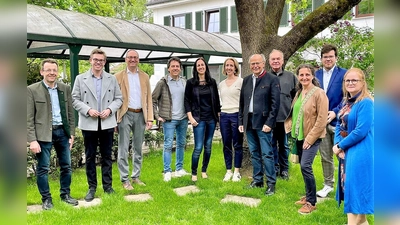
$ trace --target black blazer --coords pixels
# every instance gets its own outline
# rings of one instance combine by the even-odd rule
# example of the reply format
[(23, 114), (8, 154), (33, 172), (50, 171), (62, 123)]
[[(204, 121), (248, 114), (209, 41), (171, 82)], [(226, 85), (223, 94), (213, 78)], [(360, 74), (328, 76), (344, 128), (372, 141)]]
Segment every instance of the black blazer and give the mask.
[[(191, 112), (193, 117), (196, 121), (200, 121), (200, 106), (199, 89), (199, 85), (196, 86), (192, 84), (193, 78), (192, 78), (187, 81), (185, 89), (185, 96), (184, 101), (185, 109), (186, 113)], [(211, 84), (209, 85), (211, 93), (212, 99), (212, 111), (214, 119), (218, 122), (219, 120), (218, 114), (221, 110), (221, 106), (219, 97), (218, 88), (215, 79), (211, 78)]]
[[(262, 129), (263, 125), (266, 125), (274, 129), (276, 120), (280, 105), (280, 83), (278, 78), (270, 73), (266, 73), (265, 75), (260, 78), (257, 78), (254, 91), (253, 102), (253, 112), (252, 123), (254, 129)], [(252, 73), (244, 78), (240, 95), (239, 112), (239, 126), (242, 125), (244, 126), (244, 130), (247, 130), (249, 107), (253, 89)]]

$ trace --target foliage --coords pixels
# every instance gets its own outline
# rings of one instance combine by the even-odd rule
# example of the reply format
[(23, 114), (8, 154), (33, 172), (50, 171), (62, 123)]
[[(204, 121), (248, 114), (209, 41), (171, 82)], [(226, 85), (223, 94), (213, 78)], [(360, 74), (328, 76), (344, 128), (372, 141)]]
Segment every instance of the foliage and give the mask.
[(32, 58), (27, 58), (27, 85), (29, 85), (40, 81), (43, 79), (40, 73), (40, 59)]
[[(328, 27), (332, 35), (323, 37), (314, 37), (295, 53), (292, 56), (288, 62), (286, 69), (291, 71), (295, 71), (295, 67), (302, 63), (310, 63), (317, 67), (321, 67), (320, 51), (323, 45), (327, 43), (337, 46), (338, 50), (338, 58), (337, 65), (344, 68), (349, 68), (356, 67), (362, 69), (366, 75), (368, 85), (370, 90), (373, 90), (374, 86), (374, 32), (371, 28), (365, 27), (357, 27), (347, 20), (341, 20)], [(306, 58), (313, 58), (310, 60), (304, 59)]]
[(27, 0), (27, 3), (30, 4), (52, 8), (67, 10), (96, 15), (118, 18), (128, 20), (140, 21), (147, 22), (151, 22), (152, 18), (152, 12), (146, 8), (146, 0), (104, 0), (100, 1), (82, 0), (65, 0), (61, 1), (53, 0)]
[(154, 74), (154, 66), (153, 64), (141, 63), (143, 64), (139, 64), (139, 68), (144, 72), (148, 74), (150, 76)]

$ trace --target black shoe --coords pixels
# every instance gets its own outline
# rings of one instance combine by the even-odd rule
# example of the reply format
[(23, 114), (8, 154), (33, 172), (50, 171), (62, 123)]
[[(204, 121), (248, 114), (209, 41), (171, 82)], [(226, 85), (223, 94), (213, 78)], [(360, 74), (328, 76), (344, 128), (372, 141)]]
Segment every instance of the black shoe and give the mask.
[(284, 180), (289, 180), (289, 175), (287, 171), (283, 171), (281, 174), (281, 178)]
[(49, 210), (53, 208), (53, 206), (52, 199), (50, 198), (46, 199), (45, 199), (42, 204), (42, 209), (45, 210)]
[(96, 190), (90, 189), (89, 190), (84, 199), (85, 199), (86, 202), (89, 202), (93, 200), (95, 195)]
[(115, 192), (113, 188), (109, 188), (103, 192), (107, 193), (105, 194), (114, 194)]
[(265, 193), (267, 196), (271, 196), (271, 195), (275, 194), (275, 186), (273, 185), (269, 186), (268, 186)]
[(246, 187), (250, 189), (253, 188), (262, 188), (264, 186), (263, 182), (257, 182), (253, 181)]
[(62, 201), (67, 203), (68, 204), (75, 206), (79, 204), (77, 200), (73, 198), (68, 194), (66, 195), (61, 197), (61, 199)]

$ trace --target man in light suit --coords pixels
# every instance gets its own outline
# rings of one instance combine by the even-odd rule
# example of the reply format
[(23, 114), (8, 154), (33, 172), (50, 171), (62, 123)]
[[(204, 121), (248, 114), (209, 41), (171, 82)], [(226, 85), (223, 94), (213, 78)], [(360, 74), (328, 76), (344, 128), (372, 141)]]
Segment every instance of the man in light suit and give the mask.
[(336, 66), (337, 56), (337, 48), (333, 45), (328, 44), (323, 46), (321, 53), (321, 57), (323, 68), (316, 72), (316, 76), (325, 92), (329, 100), (329, 108), (327, 126), (326, 128), (327, 132), (326, 137), (322, 141), (320, 147), (320, 152), (324, 178), (324, 187), (316, 193), (320, 197), (326, 197), (329, 193), (333, 191), (334, 177), (334, 170), (333, 151), (332, 151), (336, 125), (337, 121), (336, 116), (339, 110), (337, 108), (343, 98), (342, 87), (344, 74), (345, 74), (347, 70)]
[(89, 190), (85, 198), (86, 201), (93, 201), (97, 186), (96, 164), (95, 160), (98, 143), (100, 148), (101, 157), (102, 181), (103, 189), (107, 194), (114, 193), (112, 186), (112, 149), (114, 128), (117, 126), (115, 114), (122, 104), (122, 95), (117, 82), (114, 76), (104, 71), (103, 70), (106, 60), (106, 53), (100, 49), (95, 49), (91, 52), (90, 59), (91, 68), (86, 72), (77, 76), (72, 93), (73, 103), (73, 107), (79, 112), (79, 121), (78, 126), (82, 131), (84, 139), (86, 162), (86, 173), (88, 181)]
[(71, 168), (71, 150), (74, 139), (75, 129), (73, 108), (72, 107), (71, 88), (67, 85), (57, 81), (58, 71), (58, 64), (56, 60), (52, 59), (46, 59), (42, 61), (40, 72), (43, 77), (43, 81), (38, 82), (27, 87), (27, 140), (30, 145), (31, 152), (35, 154), (38, 161), (37, 168), (37, 183), (39, 191), (42, 197), (42, 209), (47, 210), (53, 208), (52, 199), (48, 182), (48, 175), (50, 164), (50, 159), (52, 146), (54, 146), (59, 161), (60, 169), (60, 196), (63, 202), (73, 205), (78, 205), (78, 201), (74, 199), (70, 196), (70, 188), (72, 171)]
[(138, 68), (139, 60), (139, 55), (137, 51), (128, 49), (125, 60), (127, 68), (115, 74), (115, 76), (121, 89), (123, 97), (123, 102), (121, 107), (117, 113), (118, 130), (119, 134), (118, 147), (118, 166), (120, 174), (120, 178), (123, 188), (127, 190), (132, 190), (133, 188), (129, 180), (129, 164), (128, 160), (129, 156), (129, 151), (130, 133), (132, 132), (133, 136), (132, 140), (133, 156), (133, 168), (131, 176), (133, 184), (145, 185), (139, 178), (141, 173), (142, 161), (142, 146), (144, 139), (144, 131), (151, 128), (153, 123), (153, 109), (152, 96), (149, 79), (149, 76)]
[(265, 193), (267, 196), (275, 194), (276, 175), (275, 168), (274, 152), (271, 141), (272, 139), (272, 129), (274, 129), (280, 105), (280, 83), (278, 78), (265, 70), (266, 57), (262, 54), (254, 54), (249, 59), (249, 64), (253, 74), (246, 76), (243, 80), (242, 88), (240, 93), (239, 112), (239, 130), (241, 133), (246, 132), (249, 149), (251, 153), (251, 160), (253, 167), (253, 181), (250, 183), (249, 188), (264, 187), (264, 174), (268, 180), (266, 181), (267, 187)]

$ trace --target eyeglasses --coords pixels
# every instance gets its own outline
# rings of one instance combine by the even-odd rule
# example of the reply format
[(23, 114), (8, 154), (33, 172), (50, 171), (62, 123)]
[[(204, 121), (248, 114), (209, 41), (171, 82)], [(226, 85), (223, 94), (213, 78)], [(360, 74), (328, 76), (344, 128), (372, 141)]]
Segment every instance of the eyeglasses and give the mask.
[(252, 66), (257, 66), (263, 63), (264, 62), (254, 62), (249, 64)]
[(129, 57), (125, 57), (130, 60), (133, 59), (138, 59), (140, 57), (136, 56), (127, 56)]
[(355, 79), (351, 79), (351, 80), (348, 79), (346, 80), (345, 81), (346, 84), (351, 84), (349, 83), (353, 84), (356, 84), (360, 81), (362, 80)]
[(100, 59), (94, 58), (92, 59), (95, 63), (96, 62), (104, 63), (106, 61), (104, 59)]
[(324, 56), (321, 58), (326, 59), (331, 59), (336, 57), (332, 55), (328, 56)]
[(54, 73), (58, 73), (58, 70), (53, 70), (55, 69), (51, 70), (53, 69), (49, 69), (45, 70), (42, 70), (47, 73), (52, 73), (50, 72)]

